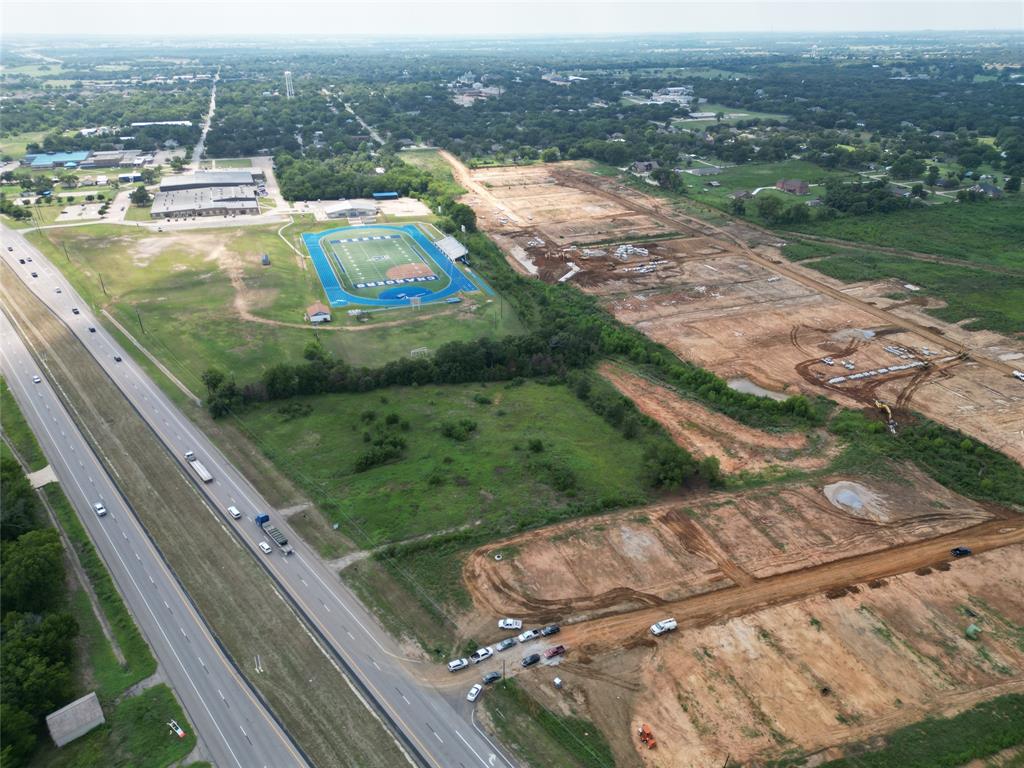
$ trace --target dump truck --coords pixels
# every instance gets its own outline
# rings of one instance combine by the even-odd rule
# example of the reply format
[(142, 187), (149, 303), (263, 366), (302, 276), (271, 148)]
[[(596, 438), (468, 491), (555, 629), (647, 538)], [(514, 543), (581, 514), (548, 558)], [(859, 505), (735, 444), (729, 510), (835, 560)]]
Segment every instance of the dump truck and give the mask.
[(187, 451), (185, 454), (185, 458), (187, 462), (202, 482), (207, 483), (211, 482), (214, 479), (212, 475), (196, 457), (193, 451)]
[(643, 723), (638, 729), (638, 734), (640, 742), (648, 749), (654, 749), (657, 743), (651, 728), (647, 723)]
[(269, 515), (265, 513), (255, 515), (255, 521), (261, 528), (277, 545), (285, 556), (292, 554), (294, 550), (289, 544), (287, 539), (280, 530), (270, 523), (270, 519)]

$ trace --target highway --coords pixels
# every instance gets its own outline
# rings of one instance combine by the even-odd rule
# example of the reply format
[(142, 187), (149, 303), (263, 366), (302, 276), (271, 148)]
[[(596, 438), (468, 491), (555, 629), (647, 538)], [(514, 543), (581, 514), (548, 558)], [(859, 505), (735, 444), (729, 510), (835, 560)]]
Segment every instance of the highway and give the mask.
[[(0, 368), (69, 499), (83, 523), (160, 664), (161, 671), (178, 696), (205, 751), (220, 768), (248, 768), (252, 766), (306, 766), (304, 760), (226, 658), (101, 465), (5, 314), (0, 313)], [(99, 518), (91, 505), (101, 502), (109, 512)]]
[[(110, 336), (59, 271), (18, 232), (4, 226), (2, 255), (31, 289), (73, 330), (194, 481), (196, 477), (184, 461), (185, 451), (193, 451), (215, 478), (210, 483), (195, 483), (255, 556), (262, 559), (283, 590), (306, 616), (406, 740), (423, 765), (439, 768), (470, 768), (515, 765), (477, 725), (473, 717), (473, 705), (465, 700), (465, 693), (484, 669), (478, 666), (459, 674), (465, 685), (446, 693), (419, 679), (414, 670), (418, 663), (406, 658), (392, 638), (358, 600), (328, 568), (194, 424), (188, 420)], [(270, 541), (253, 520), (258, 513), (267, 513), (294, 546), (295, 553), (285, 558), (275, 547), (273, 554), (265, 555), (258, 549), (259, 542)], [(243, 514), (242, 520), (232, 520), (225, 508), (235, 505)], [(31, 256), (34, 262), (21, 266), (17, 259)], [(81, 314), (71, 313), (74, 306)]]

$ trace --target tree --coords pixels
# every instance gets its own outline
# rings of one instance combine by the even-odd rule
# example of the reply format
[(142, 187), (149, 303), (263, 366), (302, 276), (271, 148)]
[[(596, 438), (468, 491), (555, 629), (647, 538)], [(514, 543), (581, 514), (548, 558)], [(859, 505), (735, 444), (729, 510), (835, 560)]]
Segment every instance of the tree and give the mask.
[(1005, 181), (1004, 190), (1008, 192), (1019, 192), (1021, 188), (1021, 176), (1011, 176)]
[(890, 171), (894, 178), (915, 178), (921, 176), (925, 170), (924, 162), (908, 152), (903, 154), (893, 162)]
[(744, 198), (736, 197), (730, 201), (730, 212), (736, 216), (743, 216), (746, 212), (746, 204)]
[(758, 213), (770, 223), (776, 223), (781, 215), (784, 205), (782, 201), (777, 197), (773, 195), (766, 195), (759, 198), (757, 202)]
[(0, 461), (0, 539), (13, 540), (37, 527), (40, 514), (38, 499), (17, 461), (8, 457), (3, 457)]
[(201, 379), (207, 389), (208, 394), (213, 395), (225, 380), (226, 376), (224, 372), (216, 368), (210, 368), (201, 373)]
[(54, 603), (63, 590), (64, 566), (62, 547), (56, 531), (51, 528), (28, 531), (13, 542), (3, 542), (3, 560), (0, 570), (4, 587), (4, 611), (40, 612)]
[(715, 119), (717, 124), (720, 124), (722, 119), (724, 119), (725, 115), (725, 113), (721, 111), (719, 111), (715, 113)]
[(541, 156), (542, 161), (546, 163), (557, 162), (560, 158), (560, 150), (556, 147), (550, 147), (543, 150)]
[(137, 206), (148, 206), (152, 201), (152, 197), (147, 189), (143, 185), (139, 185), (130, 193), (130, 199), (133, 204)]
[(172, 170), (179, 172), (183, 170), (186, 165), (185, 158), (180, 156), (176, 156), (171, 158), (170, 163)]
[(940, 171), (938, 167), (934, 165), (929, 166), (925, 180), (928, 186), (933, 187), (936, 185), (939, 179)]

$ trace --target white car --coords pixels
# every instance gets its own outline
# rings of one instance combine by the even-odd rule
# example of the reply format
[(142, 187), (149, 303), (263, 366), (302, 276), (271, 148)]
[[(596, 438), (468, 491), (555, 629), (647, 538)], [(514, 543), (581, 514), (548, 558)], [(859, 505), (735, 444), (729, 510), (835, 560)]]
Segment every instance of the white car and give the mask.
[(37, 375), (33, 375), (32, 378), (33, 383), (37, 384), (41, 383), (41, 378)]
[(99, 502), (93, 503), (93, 508), (97, 516), (101, 517), (107, 515), (107, 511), (104, 505)]
[(470, 657), (473, 663), (476, 664), (493, 656), (493, 650), (489, 647), (484, 647), (476, 650)]
[(484, 687), (480, 684), (476, 684), (471, 687), (466, 697), (467, 701), (471, 702), (475, 702), (479, 697)]
[(677, 629), (677, 621), (673, 618), (669, 618), (653, 624), (650, 628), (651, 633), (656, 636), (658, 636)]
[(273, 552), (270, 546), (266, 541), (261, 541), (258, 545), (261, 550), (264, 554), (270, 555)]
[(517, 638), (520, 643), (525, 643), (540, 636), (540, 630), (536, 629), (532, 629), (523, 632)]
[(522, 629), (523, 624), (521, 620), (510, 618), (503, 618), (498, 620), (498, 628), (505, 630), (513, 630), (517, 631)]
[(62, 293), (62, 289), (59, 287), (58, 286), (55, 290), (55, 291), (57, 294), (61, 294)]
[(465, 658), (460, 658), (448, 662), (448, 668), (449, 672), (454, 672), (465, 668), (469, 665), (469, 661)]
[(242, 515), (240, 511), (234, 506), (228, 506), (227, 510), (233, 519), (240, 519)]

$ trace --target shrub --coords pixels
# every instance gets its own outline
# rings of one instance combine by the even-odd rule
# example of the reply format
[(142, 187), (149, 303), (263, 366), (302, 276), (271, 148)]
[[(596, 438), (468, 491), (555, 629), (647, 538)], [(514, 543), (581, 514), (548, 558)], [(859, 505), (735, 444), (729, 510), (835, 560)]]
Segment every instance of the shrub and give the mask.
[(477, 429), (477, 423), (467, 418), (463, 418), (456, 421), (445, 420), (441, 426), (441, 433), (446, 437), (461, 442), (468, 440)]

